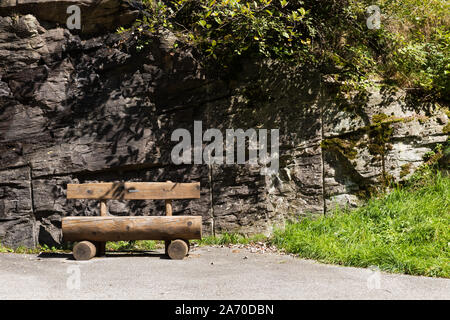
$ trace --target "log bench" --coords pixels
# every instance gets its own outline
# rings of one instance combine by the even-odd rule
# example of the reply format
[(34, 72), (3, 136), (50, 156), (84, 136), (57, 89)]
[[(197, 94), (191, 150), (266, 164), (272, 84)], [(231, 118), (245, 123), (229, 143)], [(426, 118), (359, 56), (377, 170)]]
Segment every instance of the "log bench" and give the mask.
[[(62, 218), (62, 232), (64, 241), (77, 241), (73, 249), (73, 255), (76, 260), (88, 260), (95, 256), (104, 256), (106, 241), (137, 240), (165, 240), (165, 253), (172, 259), (182, 259), (189, 253), (189, 239), (201, 239), (202, 227), (202, 216), (172, 216), (172, 199), (191, 199), (200, 198), (200, 183), (175, 183), (169, 182), (139, 182), (67, 184), (67, 199), (91, 199), (100, 200), (100, 216), (74, 216)], [(114, 216), (107, 213), (107, 200), (165, 200), (165, 216)]]

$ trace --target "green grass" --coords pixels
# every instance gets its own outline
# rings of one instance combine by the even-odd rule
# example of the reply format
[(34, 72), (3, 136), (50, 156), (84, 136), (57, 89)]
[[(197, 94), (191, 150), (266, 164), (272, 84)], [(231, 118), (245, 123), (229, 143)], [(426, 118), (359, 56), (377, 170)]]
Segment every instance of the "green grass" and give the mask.
[(123, 241), (111, 242), (107, 242), (106, 247), (106, 251), (151, 251), (160, 248), (164, 247), (163, 241), (145, 240), (138, 240), (136, 241)]
[[(143, 240), (137, 241), (127, 241), (107, 242), (106, 247), (106, 251), (149, 251), (164, 247), (163, 241)], [(22, 246), (12, 248), (4, 246), (0, 243), (0, 253), (11, 253), (26, 254), (51, 253), (71, 253), (73, 248), (74, 243), (70, 242), (71, 243), (64, 243), (60, 245), (50, 247), (46, 245), (39, 245), (35, 248), (29, 248)]]
[(364, 206), (351, 211), (338, 209), (331, 215), (313, 219), (309, 218), (295, 223), (288, 224), (284, 230), (276, 230), (272, 243), (281, 248), (305, 258), (315, 259), (321, 262), (360, 267), (378, 266), (382, 270), (390, 272), (439, 277), (450, 277), (450, 178), (437, 173), (424, 178), (417, 179), (407, 187), (395, 189), (390, 193), (371, 200)]
[(50, 247), (46, 245), (39, 245), (34, 248), (30, 248), (23, 246), (19, 246), (15, 248), (8, 247), (3, 245), (0, 242), (0, 253), (7, 253), (30, 254), (38, 254), (43, 252), (48, 253), (54, 253), (71, 252), (72, 248), (72, 245), (64, 244), (56, 247), (54, 246)]

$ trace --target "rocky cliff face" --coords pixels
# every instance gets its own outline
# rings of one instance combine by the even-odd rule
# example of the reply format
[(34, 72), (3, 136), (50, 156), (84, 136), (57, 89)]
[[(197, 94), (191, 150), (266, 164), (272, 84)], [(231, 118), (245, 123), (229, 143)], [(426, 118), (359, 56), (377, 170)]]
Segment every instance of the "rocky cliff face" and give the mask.
[[(137, 41), (132, 33), (116, 34), (114, 29), (133, 20), (138, 14), (119, 1), (81, 1), (82, 11), (86, 14), (85, 27), (79, 33), (63, 28), (67, 16), (64, 12), (70, 0), (1, 1), (0, 14), (0, 243), (10, 246), (35, 246), (38, 242), (53, 245), (61, 242), (60, 217), (70, 215), (97, 215), (99, 210), (97, 201), (65, 200), (66, 184), (102, 181), (201, 181), (201, 200), (174, 201), (174, 214), (203, 216), (205, 233), (232, 231), (244, 233), (269, 232), (274, 224), (281, 224), (288, 218), (309, 213), (322, 214), (336, 205), (357, 205), (360, 197), (384, 179), (404, 179), (423, 162), (423, 154), (448, 138), (443, 129), (448, 122), (448, 116), (436, 107), (417, 105), (407, 99), (404, 92), (374, 88), (368, 93), (343, 98), (332, 83), (326, 82), (317, 72), (303, 68), (293, 69), (272, 63), (244, 62), (232, 79), (223, 80), (208, 73), (200, 66), (194, 52), (187, 47), (173, 48), (175, 37), (167, 31), (152, 37), (142, 50), (137, 49)], [(174, 129), (183, 128), (193, 132), (194, 120), (202, 120), (203, 129), (280, 128), (280, 171), (274, 176), (260, 176), (259, 166), (251, 165), (174, 165), (169, 157), (175, 143), (170, 138)], [(164, 210), (162, 201), (109, 201), (109, 213), (119, 215), (162, 215)], [(95, 11), (103, 20), (96, 20)]]

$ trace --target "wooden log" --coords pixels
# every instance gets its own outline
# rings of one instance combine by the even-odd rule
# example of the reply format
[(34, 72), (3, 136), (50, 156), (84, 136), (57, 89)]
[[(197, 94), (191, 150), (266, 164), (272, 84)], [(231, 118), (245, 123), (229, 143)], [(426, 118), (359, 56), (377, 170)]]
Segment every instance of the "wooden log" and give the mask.
[(166, 216), (172, 216), (172, 200), (165, 200), (165, 206)]
[(172, 240), (168, 247), (168, 254), (171, 259), (177, 260), (181, 260), (187, 255), (188, 251), (188, 246), (185, 241), (181, 239), (177, 239), (173, 241)]
[(78, 241), (82, 240), (99, 241), (143, 240), (163, 240), (186, 239), (201, 239), (202, 227), (202, 216), (108, 216), (104, 217), (92, 216), (90, 217), (64, 217), (62, 220), (62, 231), (64, 241)]
[(162, 182), (123, 182), (119, 183), (98, 183), (76, 184), (67, 184), (67, 199), (102, 199), (106, 200), (110, 199), (123, 200), (140, 200), (188, 199), (200, 198), (200, 183), (184, 183)]
[(107, 216), (107, 207), (106, 202), (105, 200), (101, 200), (100, 203), (100, 216)]
[(73, 251), (73, 255), (76, 260), (88, 260), (92, 258), (96, 255), (96, 247), (92, 242), (88, 241), (81, 241), (74, 246)]

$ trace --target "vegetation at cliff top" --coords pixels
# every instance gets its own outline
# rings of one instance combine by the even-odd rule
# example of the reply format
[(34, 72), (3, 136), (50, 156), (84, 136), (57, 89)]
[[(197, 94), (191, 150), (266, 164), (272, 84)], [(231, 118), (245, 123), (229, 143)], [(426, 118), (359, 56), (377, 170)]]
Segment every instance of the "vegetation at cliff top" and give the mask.
[(337, 209), (331, 214), (314, 219), (308, 219), (288, 224), (285, 229), (276, 231), (272, 240), (275, 245), (299, 256), (324, 262), (357, 267), (365, 267), (376, 266), (385, 271), (428, 276), (450, 277), (450, 177), (428, 170), (412, 178), (407, 187), (394, 189), (391, 193), (369, 200), (367, 204), (355, 210), (345, 210)]
[[(411, 89), (430, 99), (448, 102), (450, 94), (450, 2), (443, 0), (382, 0), (374, 2), (370, 0), (175, 0), (159, 1), (143, 0), (146, 14), (136, 21), (132, 31), (141, 38), (137, 49), (142, 50), (147, 42), (146, 35), (168, 29), (175, 33), (180, 40), (174, 46), (190, 45), (195, 47), (211, 62), (230, 69), (239, 57), (260, 57), (281, 60), (297, 64), (310, 64), (342, 84), (343, 89), (363, 88), (378, 81)], [(368, 29), (367, 20), (373, 18), (373, 13), (366, 10), (373, 4), (379, 5), (381, 15), (379, 29)]]

